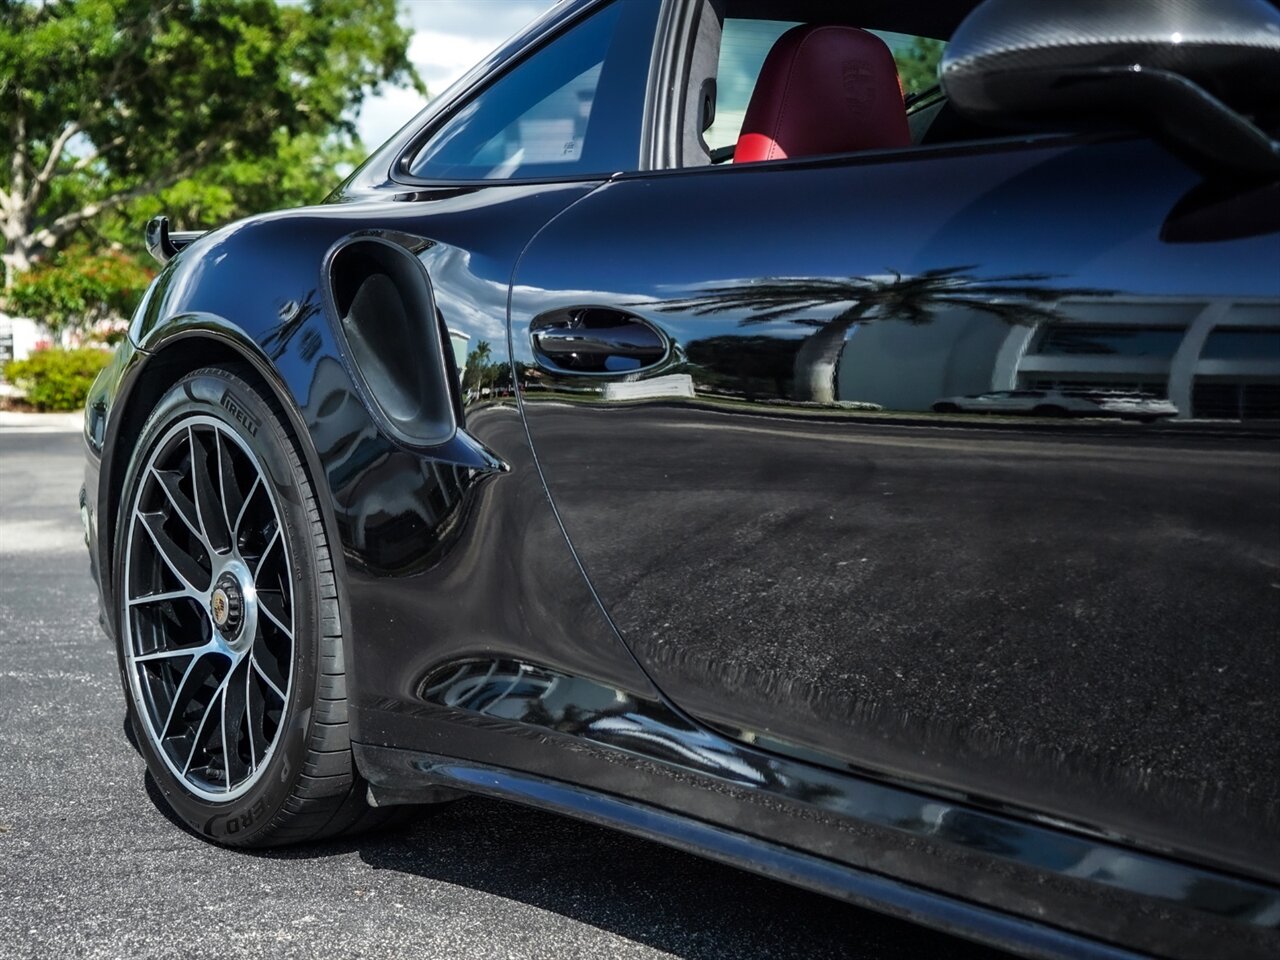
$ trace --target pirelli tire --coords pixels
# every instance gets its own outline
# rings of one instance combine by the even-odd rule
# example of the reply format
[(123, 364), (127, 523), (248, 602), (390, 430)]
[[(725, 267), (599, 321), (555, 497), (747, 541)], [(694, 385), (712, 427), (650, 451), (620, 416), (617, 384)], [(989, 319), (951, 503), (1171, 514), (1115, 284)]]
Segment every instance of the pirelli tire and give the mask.
[(150, 414), (131, 455), (120, 501), (114, 555), (119, 666), (135, 741), (164, 799), (192, 830), (222, 845), (258, 847), (317, 840), (384, 826), (396, 812), (372, 808), (352, 758), (341, 616), (331, 551), (311, 481), (286, 419), (275, 400), (254, 387), (249, 369), (211, 367), (194, 371), (169, 388)]

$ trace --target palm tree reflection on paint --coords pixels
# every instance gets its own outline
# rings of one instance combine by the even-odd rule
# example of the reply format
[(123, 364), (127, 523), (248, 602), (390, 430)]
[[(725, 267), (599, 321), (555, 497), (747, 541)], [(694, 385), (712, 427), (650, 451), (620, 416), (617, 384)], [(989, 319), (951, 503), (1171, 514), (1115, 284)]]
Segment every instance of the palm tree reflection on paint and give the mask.
[[(779, 277), (710, 286), (699, 295), (664, 302), (657, 308), (663, 312), (688, 312), (697, 316), (734, 312), (752, 313), (738, 323), (743, 327), (787, 319), (796, 324), (817, 329), (804, 340), (795, 356), (795, 400), (834, 404), (836, 366), (849, 331), (860, 322), (899, 321), (914, 325), (931, 324), (944, 310), (967, 309), (993, 316), (1011, 325), (1029, 326), (1066, 317), (1057, 305), (1066, 297), (1110, 297), (1111, 291), (1051, 286), (1049, 274), (1019, 274), (982, 278), (972, 275), (975, 265), (930, 270), (911, 276), (892, 270), (883, 276), (833, 278)], [(825, 320), (794, 314), (841, 306), (834, 316)]]

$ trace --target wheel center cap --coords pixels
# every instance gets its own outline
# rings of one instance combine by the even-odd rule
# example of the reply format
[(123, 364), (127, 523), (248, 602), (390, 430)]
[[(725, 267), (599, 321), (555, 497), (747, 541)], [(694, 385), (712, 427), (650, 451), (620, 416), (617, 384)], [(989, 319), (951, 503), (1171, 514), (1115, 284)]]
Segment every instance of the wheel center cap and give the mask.
[(210, 612), (215, 626), (225, 639), (232, 640), (239, 632), (244, 620), (244, 592), (237, 578), (232, 573), (224, 573), (217, 581), (210, 598)]

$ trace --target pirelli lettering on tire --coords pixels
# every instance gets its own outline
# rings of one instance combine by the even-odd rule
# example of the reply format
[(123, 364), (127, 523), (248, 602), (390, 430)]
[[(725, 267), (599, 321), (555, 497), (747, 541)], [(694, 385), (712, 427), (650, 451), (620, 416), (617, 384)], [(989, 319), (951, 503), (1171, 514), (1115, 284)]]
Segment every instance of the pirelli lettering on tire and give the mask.
[(252, 436), (257, 436), (260, 425), (259, 421), (245, 410), (245, 406), (228, 390), (223, 393), (220, 404)]

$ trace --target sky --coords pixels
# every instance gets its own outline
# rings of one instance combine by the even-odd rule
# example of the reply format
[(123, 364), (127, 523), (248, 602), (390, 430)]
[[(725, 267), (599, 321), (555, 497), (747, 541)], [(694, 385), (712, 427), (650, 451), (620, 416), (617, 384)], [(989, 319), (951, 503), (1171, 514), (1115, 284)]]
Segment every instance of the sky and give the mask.
[[(533, 19), (553, 5), (554, 0), (401, 0), (402, 18), (414, 28), (414, 35), (409, 48), (409, 55), (433, 97), (442, 92), (468, 69)], [(426, 102), (412, 89), (395, 88), (386, 90), (365, 102), (357, 123), (364, 144), (370, 150), (382, 143), (418, 112)]]

